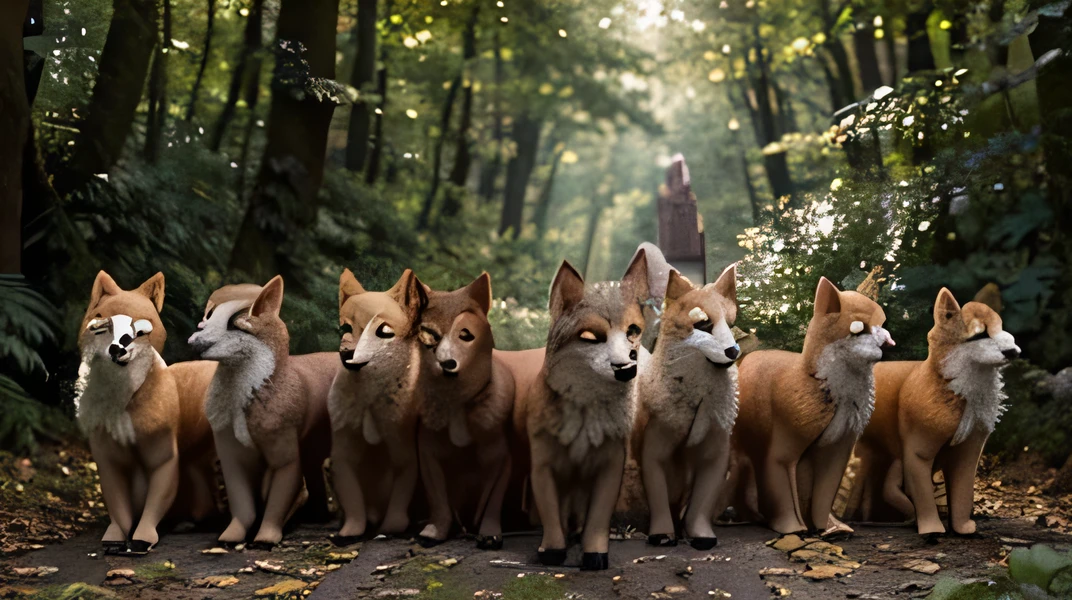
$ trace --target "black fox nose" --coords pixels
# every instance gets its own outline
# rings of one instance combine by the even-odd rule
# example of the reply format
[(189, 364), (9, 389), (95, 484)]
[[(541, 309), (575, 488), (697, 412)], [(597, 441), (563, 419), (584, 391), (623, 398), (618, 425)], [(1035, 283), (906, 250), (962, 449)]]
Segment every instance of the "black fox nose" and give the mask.
[(612, 363), (615, 378), (620, 381), (628, 381), (634, 378), (637, 373), (637, 366), (635, 362), (630, 362), (628, 363)]
[(457, 362), (453, 359), (448, 359), (440, 362), (441, 368), (446, 372), (453, 372), (457, 370), (458, 366)]
[(1009, 349), (1003, 351), (1002, 353), (1008, 360), (1013, 360), (1019, 357), (1020, 352), (1017, 349), (1013, 348)]
[(735, 346), (725, 349), (725, 354), (729, 359), (734, 360), (739, 356), (740, 352), (739, 346), (735, 344)]
[(634, 349), (630, 351), (629, 356), (629, 357), (632, 361), (636, 361), (638, 357), (638, 350)]

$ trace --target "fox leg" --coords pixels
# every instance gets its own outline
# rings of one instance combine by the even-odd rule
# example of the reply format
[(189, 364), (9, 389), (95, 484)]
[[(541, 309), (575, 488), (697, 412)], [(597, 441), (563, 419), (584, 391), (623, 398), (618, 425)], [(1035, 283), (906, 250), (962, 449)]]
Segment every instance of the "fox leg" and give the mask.
[(648, 535), (653, 536), (662, 534), (674, 539), (675, 535), (673, 516), (671, 512), (667, 478), (664, 466), (671, 456), (674, 449), (668, 438), (670, 437), (655, 419), (651, 419), (644, 431), (640, 459), (641, 475), (649, 507), (649, 522)]
[(497, 439), (495, 443), (483, 448), (480, 454), (481, 469), (487, 476), (484, 485), (485, 489), (481, 496), (483, 501), (479, 510), (480, 520), (478, 535), (483, 536), (498, 536), (502, 534), (501, 519), (504, 498), (510, 479), (512, 464), (510, 453), (505, 438), (501, 437)]
[(365, 499), (359, 475), (358, 466), (363, 457), (363, 442), (359, 439), (360, 433), (341, 429), (333, 432), (332, 439), (332, 465), (333, 481), (339, 505), (343, 513), (343, 523), (338, 535), (345, 537), (360, 536), (365, 533), (367, 522)]
[(918, 533), (922, 535), (933, 533), (945, 533), (945, 528), (940, 520), (934, 496), (934, 486), (932, 478), (934, 461), (938, 450), (935, 444), (911, 435), (905, 435), (903, 459), (904, 465), (904, 482), (907, 494), (911, 498), (916, 514)]
[[(549, 447), (555, 444), (533, 436), (531, 440), (531, 471), (530, 486), (542, 526), (543, 532), (540, 551), (565, 551), (566, 543), (560, 507), (560, 497), (552, 467), (553, 454), (556, 449)], [(558, 452), (566, 452), (559, 447)]]
[(894, 459), (885, 478), (882, 489), (882, 499), (891, 505), (900, 512), (907, 518), (911, 518), (914, 514), (915, 510), (911, 500), (905, 493), (903, 488), (904, 484), (904, 466), (901, 459)]
[(582, 549), (584, 553), (608, 553), (610, 524), (620, 491), (625, 466), (626, 452), (624, 444), (607, 441), (599, 453), (604, 455), (605, 467), (600, 470), (596, 476), (589, 499), (588, 509), (582, 536)]
[(131, 530), (134, 516), (132, 501), (131, 466), (119, 456), (120, 451), (111, 440), (101, 440), (91, 435), (90, 446), (92, 455), (98, 466), (102, 494), (110, 519), (110, 523), (101, 541), (106, 542), (125, 542)]
[(974, 485), (978, 463), (987, 435), (975, 434), (957, 445), (943, 449), (939, 459), (947, 483), (949, 515), (952, 528), (957, 534), (968, 535), (975, 533), (977, 524), (971, 519), (974, 502)]
[(452, 514), (448, 486), (440, 458), (447, 453), (439, 439), (443, 435), (421, 427), (418, 433), (419, 468), (429, 502), (430, 520), (420, 533), (421, 537), (439, 541), (447, 539), (452, 521)]
[(715, 538), (713, 527), (714, 512), (718, 499), (722, 494), (726, 481), (730, 457), (730, 434), (712, 427), (707, 436), (697, 447), (691, 449), (692, 461), (696, 468), (690, 501), (685, 517), (685, 534), (691, 538)]
[(418, 461), (416, 443), (413, 432), (414, 427), (403, 425), (397, 429), (397, 435), (383, 437), (395, 473), (390, 496), (383, 522), (380, 527), (380, 532), (391, 534), (404, 532), (409, 527), (409, 506), (420, 475)]
[(298, 443), (298, 434), (296, 430), (285, 430), (276, 434), (263, 447), (264, 456), (271, 474), (271, 479), (263, 518), (258, 532), (255, 538), (255, 542), (277, 543), (282, 539), (283, 527), (302, 489), (303, 479)]
[(768, 454), (761, 468), (757, 469), (757, 482), (762, 488), (762, 492), (759, 496), (763, 505), (762, 512), (772, 530), (783, 534), (803, 531), (807, 529), (801, 517), (798, 502), (798, 495), (795, 470), (800, 457), (780, 456), (775, 453), (779, 448), (773, 447), (768, 450)]
[(143, 464), (148, 474), (148, 484), (144, 506), (136, 529), (131, 537), (133, 541), (147, 542), (150, 547), (159, 541), (157, 527), (160, 521), (169, 511), (177, 493), (179, 474), (177, 440), (170, 431), (166, 436), (161, 436), (139, 444), (139, 450)]
[(832, 513), (832, 507), (856, 440), (853, 436), (847, 437), (825, 446), (814, 445), (807, 453), (812, 467), (812, 479), (810, 513), (812, 527), (821, 530), (837, 529), (851, 534), (852, 529), (834, 517)]
[(256, 520), (258, 501), (264, 472), (261, 458), (255, 449), (246, 447), (237, 440), (231, 430), (214, 433), (215, 442), (223, 474), (229, 509), (232, 516), (231, 522), (218, 539), (224, 543), (241, 543), (245, 541), (249, 529)]
[(189, 489), (186, 497), (190, 499), (189, 516), (194, 521), (200, 521), (213, 514), (217, 510), (214, 491), (215, 485), (215, 478), (211, 463), (207, 458), (186, 466), (186, 480), (189, 484)]

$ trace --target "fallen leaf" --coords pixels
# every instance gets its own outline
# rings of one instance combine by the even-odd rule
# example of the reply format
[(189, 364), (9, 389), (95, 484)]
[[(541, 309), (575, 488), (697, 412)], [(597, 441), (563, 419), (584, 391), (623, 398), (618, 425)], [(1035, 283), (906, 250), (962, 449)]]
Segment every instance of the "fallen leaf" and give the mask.
[(769, 568), (764, 568), (759, 571), (759, 575), (762, 577), (767, 576), (791, 576), (800, 575), (802, 571), (790, 568), (774, 567), (767, 567)]
[(932, 575), (939, 571), (940, 567), (937, 563), (924, 559), (915, 559), (909, 561), (903, 565), (903, 568), (917, 572)]
[(809, 565), (810, 569), (804, 572), (802, 576), (815, 580), (822, 580), (842, 576), (851, 573), (854, 569), (828, 564), (823, 564), (816, 566)]
[(230, 552), (226, 549), (221, 547), (212, 547), (214, 548), (205, 549), (200, 552), (203, 554), (226, 554)]
[(255, 596), (281, 596), (294, 593), (304, 589), (307, 584), (301, 580), (293, 579), (286, 579), (268, 587), (259, 589), (254, 592)]
[(133, 578), (135, 575), (135, 571), (131, 569), (112, 569), (107, 572), (106, 577), (108, 579), (120, 577)]
[(350, 552), (340, 553), (334, 552), (330, 552), (328, 556), (328, 563), (348, 563), (357, 558), (359, 552), (355, 550)]
[(670, 586), (666, 586), (663, 591), (670, 594), (682, 594), (688, 592), (688, 588), (684, 586), (676, 585), (672, 585)]
[(450, 567), (456, 565), (459, 559), (451, 557), (452, 558), (447, 558), (439, 561), (438, 564), (445, 567)]
[(225, 575), (214, 575), (203, 578), (193, 580), (192, 583), (198, 587), (206, 587), (224, 588), (232, 586), (240, 582), (235, 576)]
[(262, 570), (270, 572), (277, 573), (283, 571), (283, 566), (281, 563), (270, 561), (254, 561), (254, 565)]
[(778, 550), (785, 552), (792, 552), (806, 545), (805, 541), (795, 534), (790, 534), (769, 542), (767, 544)]

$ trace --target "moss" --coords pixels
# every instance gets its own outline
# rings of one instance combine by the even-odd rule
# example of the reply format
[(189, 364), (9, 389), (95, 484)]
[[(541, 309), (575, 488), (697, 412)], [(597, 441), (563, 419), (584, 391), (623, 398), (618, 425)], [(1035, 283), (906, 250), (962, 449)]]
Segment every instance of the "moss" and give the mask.
[(174, 563), (167, 561), (162, 562), (142, 564), (135, 568), (135, 578), (140, 581), (149, 582), (167, 579), (177, 579)]
[(562, 598), (565, 594), (565, 589), (561, 582), (550, 576), (542, 575), (527, 575), (527, 576), (511, 580), (503, 589), (503, 600), (548, 600)]
[(96, 600), (117, 598), (117, 595), (111, 590), (104, 588), (83, 583), (75, 583), (67, 585), (61, 585), (49, 586), (28, 597), (36, 600)]

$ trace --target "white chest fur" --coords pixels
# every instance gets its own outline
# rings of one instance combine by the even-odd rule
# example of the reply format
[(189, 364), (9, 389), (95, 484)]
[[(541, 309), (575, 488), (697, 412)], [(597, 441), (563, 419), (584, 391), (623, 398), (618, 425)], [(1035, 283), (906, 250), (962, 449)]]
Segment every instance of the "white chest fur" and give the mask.
[(965, 401), (964, 412), (950, 444), (957, 445), (976, 433), (991, 434), (1005, 409), (1003, 402), (1007, 396), (1004, 392), (1000, 366), (986, 364), (979, 364), (972, 356), (973, 347), (969, 344), (964, 344), (953, 350), (942, 363), (942, 375), (948, 382), (948, 389)]
[(259, 342), (249, 344), (249, 356), (242, 360), (220, 362), (208, 392), (205, 406), (206, 416), (214, 432), (231, 430), (238, 441), (245, 446), (252, 448), (254, 444), (249, 431), (247, 419), (247, 410), (255, 394), (273, 374), (276, 366), (274, 355), (269, 347)]
[(877, 341), (872, 334), (863, 334), (841, 339), (829, 344), (822, 350), (817, 365), (816, 376), (822, 388), (834, 405), (835, 414), (817, 442), (822, 447), (845, 439), (850, 436), (855, 440), (863, 433), (873, 412), (875, 399), (873, 365), (881, 356), (881, 341)]
[(120, 445), (132, 445), (137, 441), (132, 419), (128, 411), (129, 405), (133, 397), (142, 386), (154, 366), (163, 369), (166, 365), (155, 349), (148, 347), (125, 365), (116, 364), (102, 353), (88, 348), (79, 367), (79, 376), (75, 386), (75, 401), (78, 423), (87, 436), (97, 431), (103, 431)]
[[(721, 368), (714, 365), (700, 352), (690, 347), (681, 346), (680, 351), (668, 351), (662, 365), (651, 364), (651, 369), (640, 375), (651, 380), (643, 381), (640, 390), (658, 397), (644, 398), (644, 402), (665, 422), (683, 435), (687, 434), (686, 445), (691, 447), (701, 443), (713, 428), (725, 432), (732, 431), (738, 412), (737, 369), (735, 365)], [(651, 360), (657, 360), (658, 354)]]

